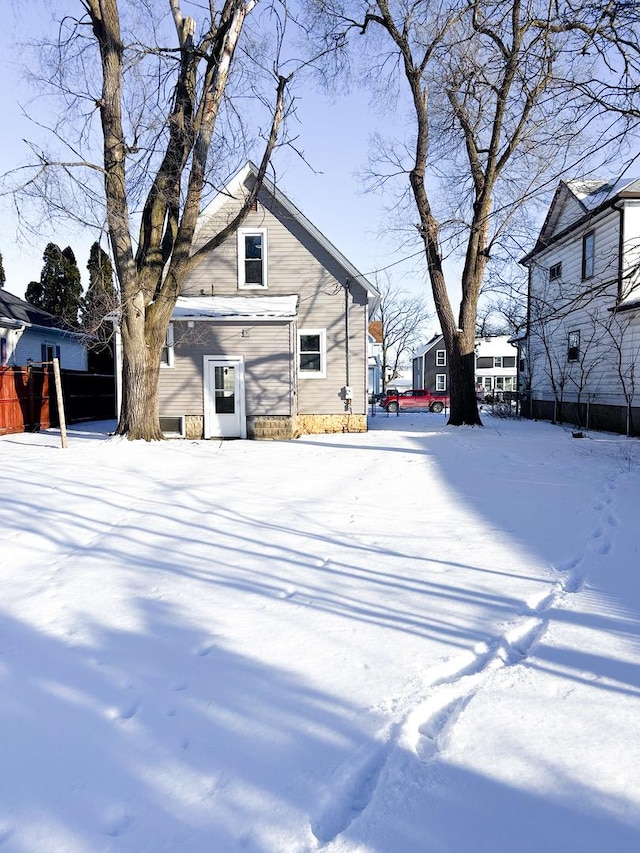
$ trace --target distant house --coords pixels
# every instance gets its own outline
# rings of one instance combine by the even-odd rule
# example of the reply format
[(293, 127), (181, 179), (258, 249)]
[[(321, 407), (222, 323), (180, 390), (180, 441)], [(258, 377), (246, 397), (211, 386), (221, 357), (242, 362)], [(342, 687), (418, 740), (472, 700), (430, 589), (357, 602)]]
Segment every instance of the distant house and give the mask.
[[(188, 278), (170, 323), (159, 384), (161, 427), (166, 434), (196, 438), (290, 438), (303, 433), (366, 431), (369, 369), (368, 321), (379, 300), (378, 291), (269, 179), (264, 181), (257, 203), (240, 228), (204, 259)], [(195, 246), (200, 246), (231, 219), (250, 190), (258, 170), (248, 162), (200, 215)]]
[(382, 336), (381, 321), (377, 320), (369, 322), (368, 339), (368, 393), (370, 399), (382, 393)]
[[(493, 395), (497, 393), (516, 390), (517, 382), (517, 349), (509, 341), (509, 335), (478, 338), (476, 342), (475, 355), (476, 388), (479, 396)], [(427, 344), (413, 354), (413, 388), (427, 388), (433, 392), (449, 393), (449, 376), (448, 361), (443, 334), (436, 334)]]
[(23, 366), (29, 363), (50, 362), (54, 357), (58, 358), (62, 367), (80, 371), (87, 371), (87, 335), (67, 328), (64, 323), (47, 312), (33, 306), (3, 289), (0, 289), (0, 366)]
[(573, 180), (560, 182), (534, 248), (522, 261), (529, 271), (528, 319), (526, 335), (519, 341), (525, 384), (531, 396), (531, 415), (541, 418), (572, 420), (580, 424), (624, 432), (640, 433), (640, 408), (637, 377), (640, 364), (640, 181)]

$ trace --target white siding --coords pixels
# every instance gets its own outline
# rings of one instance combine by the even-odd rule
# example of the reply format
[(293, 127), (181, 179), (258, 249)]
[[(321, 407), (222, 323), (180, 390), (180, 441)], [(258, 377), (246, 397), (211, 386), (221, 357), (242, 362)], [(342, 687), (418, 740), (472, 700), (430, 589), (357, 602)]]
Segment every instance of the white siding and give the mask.
[[(632, 312), (612, 313), (611, 309), (617, 304), (619, 281), (620, 215), (617, 209), (609, 209), (562, 241), (538, 253), (530, 265), (530, 318), (529, 361), (533, 399), (553, 399), (555, 386), (555, 396), (568, 400), (589, 398), (603, 404), (621, 404), (622, 390), (621, 373), (627, 373), (640, 348), (638, 322)], [(582, 281), (582, 236), (590, 230), (595, 233), (595, 272), (592, 278)], [(640, 213), (637, 204), (625, 209), (625, 248), (634, 247), (636, 262), (640, 219)], [(568, 337), (570, 332), (580, 332), (580, 356), (578, 361), (568, 361)], [(562, 262), (562, 277), (557, 281), (549, 282), (549, 267)], [(620, 351), (624, 357), (620, 368)]]

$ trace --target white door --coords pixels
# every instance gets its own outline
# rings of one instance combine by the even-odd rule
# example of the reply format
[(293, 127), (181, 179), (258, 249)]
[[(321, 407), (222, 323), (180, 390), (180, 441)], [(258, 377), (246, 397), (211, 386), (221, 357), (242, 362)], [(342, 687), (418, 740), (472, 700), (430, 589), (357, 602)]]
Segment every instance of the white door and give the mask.
[(204, 438), (246, 438), (244, 363), (243, 357), (204, 356)]

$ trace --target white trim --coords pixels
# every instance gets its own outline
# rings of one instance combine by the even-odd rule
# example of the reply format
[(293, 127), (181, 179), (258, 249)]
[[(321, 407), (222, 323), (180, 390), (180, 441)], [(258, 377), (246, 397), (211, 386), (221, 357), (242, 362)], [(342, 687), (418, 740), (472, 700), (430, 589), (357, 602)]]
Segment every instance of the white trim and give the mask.
[[(299, 328), (297, 336), (297, 374), (300, 379), (326, 379), (326, 329), (303, 328)], [(301, 370), (300, 365), (300, 358), (301, 354), (300, 345), (300, 340), (303, 335), (308, 336), (319, 335), (320, 339), (320, 371), (311, 371)]]
[[(435, 361), (436, 367), (446, 367), (446, 349), (439, 349), (435, 351)], [(442, 356), (442, 359), (439, 357)]]
[[(447, 388), (447, 374), (435, 374), (435, 392), (446, 392)], [(443, 387), (438, 387), (439, 380), (442, 380)]]
[[(267, 227), (257, 228), (244, 227), (237, 230), (237, 256), (238, 290), (254, 290), (263, 291), (268, 289), (268, 276), (267, 272), (268, 266), (267, 260), (268, 256), (267, 233)], [(261, 235), (261, 243), (262, 284), (248, 283), (245, 280), (245, 263), (246, 259), (244, 250), (245, 246), (245, 236)]]
[(245, 365), (245, 359), (244, 355), (237, 356), (204, 354), (203, 359), (203, 368), (204, 438), (219, 437), (212, 434), (211, 414), (212, 409), (211, 388), (208, 381), (210, 363), (226, 363), (237, 367), (236, 382), (237, 380), (236, 413), (238, 424), (238, 436), (223, 436), (229, 438), (236, 437), (247, 439), (246, 408)]

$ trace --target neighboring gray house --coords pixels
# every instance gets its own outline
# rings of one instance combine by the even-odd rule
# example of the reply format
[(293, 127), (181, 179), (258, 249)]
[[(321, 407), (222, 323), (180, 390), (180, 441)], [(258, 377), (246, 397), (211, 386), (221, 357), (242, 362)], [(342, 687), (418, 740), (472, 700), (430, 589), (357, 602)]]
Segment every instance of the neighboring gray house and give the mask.
[(64, 323), (47, 312), (33, 306), (3, 289), (0, 289), (0, 366), (24, 366), (30, 361), (37, 363), (44, 361), (51, 361), (55, 356), (59, 359), (61, 367), (79, 371), (87, 371), (87, 335), (72, 331), (65, 327)]
[(573, 180), (560, 183), (535, 246), (522, 262), (529, 270), (528, 321), (526, 338), (519, 342), (524, 370), (524, 386), (531, 392), (531, 415), (550, 419), (563, 418), (585, 425), (625, 432), (640, 432), (639, 374), (640, 354), (640, 180), (629, 181)]
[[(486, 336), (476, 339), (475, 356), (476, 386), (479, 396), (492, 395), (506, 391), (516, 391), (517, 377), (517, 349), (509, 341), (509, 336)], [(413, 388), (428, 388), (431, 392), (449, 393), (449, 382), (448, 361), (443, 334), (436, 334), (427, 344), (413, 354)]]
[[(288, 438), (304, 433), (366, 430), (368, 363), (368, 321), (378, 302), (378, 292), (271, 181), (265, 180), (257, 203), (237, 232), (207, 256), (188, 278), (170, 324), (159, 388), (161, 425), (165, 433), (204, 438), (223, 437)], [(252, 185), (257, 169), (250, 162), (232, 178), (226, 187), (201, 214), (196, 236), (196, 248), (228, 222)]]

